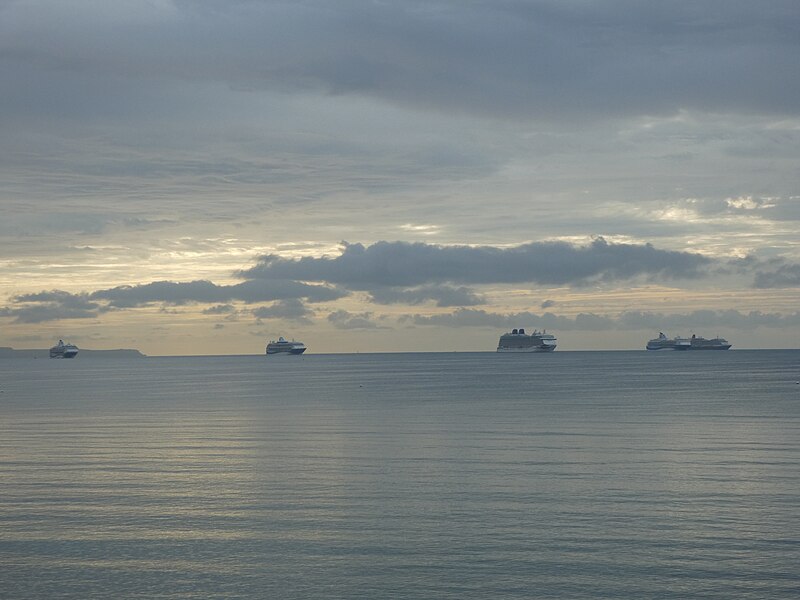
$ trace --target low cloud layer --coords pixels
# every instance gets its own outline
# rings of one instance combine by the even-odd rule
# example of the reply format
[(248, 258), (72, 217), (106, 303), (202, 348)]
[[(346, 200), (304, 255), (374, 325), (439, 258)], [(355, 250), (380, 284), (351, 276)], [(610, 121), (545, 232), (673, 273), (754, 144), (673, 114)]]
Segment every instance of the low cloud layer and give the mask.
[(312, 302), (321, 302), (335, 300), (346, 295), (345, 291), (321, 285), (310, 285), (292, 280), (248, 281), (233, 285), (218, 285), (208, 281), (201, 280), (189, 282), (162, 281), (145, 284), (117, 287), (93, 292), (88, 297), (93, 300), (104, 300), (113, 308), (131, 308), (156, 303), (179, 305), (194, 303), (222, 303), (234, 300), (250, 303), (278, 300), (305, 298)]
[[(376, 305), (459, 307), (454, 313), (406, 316), (404, 322), (420, 325), (513, 327), (532, 326), (560, 329), (606, 330), (615, 328), (650, 329), (677, 325), (730, 326), (739, 328), (792, 326), (797, 316), (754, 312), (745, 314), (734, 311), (696, 311), (689, 316), (628, 312), (614, 318), (588, 313), (569, 318), (547, 312), (506, 314), (471, 308), (489, 303), (477, 286), (511, 284), (582, 286), (597, 282), (613, 283), (641, 279), (656, 281), (750, 275), (755, 274), (755, 288), (800, 286), (798, 266), (778, 260), (762, 261), (750, 258), (721, 262), (695, 253), (663, 250), (648, 244), (621, 244), (598, 238), (586, 245), (559, 242), (539, 242), (504, 248), (488, 246), (445, 246), (432, 244), (382, 241), (368, 246), (344, 243), (340, 255), (294, 259), (273, 255), (264, 256), (252, 268), (236, 273), (245, 281), (225, 286), (205, 280), (184, 282), (160, 281), (77, 293), (55, 290), (13, 296), (9, 305), (0, 309), (0, 316), (17, 323), (36, 323), (54, 320), (95, 318), (109, 311), (130, 310), (150, 306), (169, 307), (204, 304), (201, 314), (232, 319), (248, 314), (258, 319), (279, 319), (308, 323), (317, 315), (306, 303), (334, 303), (355, 294)], [(369, 329), (381, 326), (371, 312), (351, 313), (336, 304), (326, 318), (333, 327), (344, 329)], [(272, 303), (250, 309), (237, 308), (236, 303), (249, 304)], [(559, 305), (553, 300), (543, 300), (540, 305), (543, 310)]]
[(647, 244), (614, 244), (600, 238), (585, 246), (557, 242), (536, 242), (509, 248), (483, 246), (439, 246), (434, 244), (380, 241), (370, 246), (344, 243), (342, 254), (336, 257), (288, 259), (275, 255), (261, 257), (258, 265), (241, 273), (243, 277), (255, 280), (271, 280), (276, 279), (326, 282), (351, 289), (370, 290), (378, 286), (403, 288), (446, 283), (467, 284), (534, 283), (557, 285), (578, 285), (596, 281), (619, 281), (641, 276), (672, 279), (698, 277), (711, 260), (696, 253), (661, 250)]
[(25, 294), (14, 297), (12, 306), (0, 308), (0, 317), (7, 317), (18, 323), (38, 323), (48, 321), (67, 319), (83, 319), (94, 318), (110, 309), (103, 304), (91, 300), (88, 294), (72, 294), (64, 291), (56, 290), (55, 291)]
[(146, 284), (120, 286), (86, 293), (71, 293), (61, 290), (56, 290), (13, 296), (11, 305), (0, 309), (0, 317), (8, 317), (19, 323), (35, 323), (53, 320), (84, 318), (93, 318), (112, 310), (133, 309), (151, 305), (178, 306), (193, 304), (214, 304), (202, 311), (205, 315), (227, 315), (237, 312), (229, 302), (238, 301), (248, 304), (271, 301), (277, 301), (270, 307), (255, 309), (256, 316), (264, 318), (301, 318), (312, 312), (302, 304), (301, 298), (311, 302), (325, 302), (335, 300), (347, 295), (346, 291), (322, 285), (310, 285), (295, 281), (248, 281), (232, 285), (218, 285), (209, 281), (199, 280), (190, 282), (159, 281)]

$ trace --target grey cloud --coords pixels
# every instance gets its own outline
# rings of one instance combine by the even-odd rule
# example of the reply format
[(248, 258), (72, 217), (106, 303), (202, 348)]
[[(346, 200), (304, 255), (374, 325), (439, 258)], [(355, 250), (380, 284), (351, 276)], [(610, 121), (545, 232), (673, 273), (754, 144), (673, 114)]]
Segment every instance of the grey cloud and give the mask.
[(119, 286), (114, 288), (96, 291), (91, 294), (92, 299), (108, 301), (110, 305), (119, 308), (128, 308), (141, 306), (158, 302), (174, 305), (181, 305), (198, 302), (222, 302), (230, 298), (220, 287), (209, 281), (198, 280), (191, 282), (184, 282), (160, 281), (147, 284)]
[(485, 304), (485, 298), (469, 288), (434, 285), (408, 289), (388, 288), (378, 288), (369, 291), (372, 302), (379, 304), (403, 304), (416, 305), (435, 300), (436, 305), (440, 307), (461, 306), (471, 306)]
[(59, 290), (55, 290), (36, 293), (20, 295), (13, 297), (14, 306), (0, 308), (0, 317), (10, 317), (17, 323), (36, 323), (53, 320), (94, 318), (107, 311), (107, 307), (92, 301), (87, 294), (72, 294), (68, 292)]
[(270, 310), (275, 311), (272, 316), (280, 316), (277, 312), (282, 311), (283, 318), (298, 318), (312, 311), (299, 312), (298, 306), (303, 306), (299, 299), (304, 298), (311, 302), (323, 302), (337, 299), (347, 295), (344, 291), (326, 286), (310, 285), (295, 281), (247, 281), (233, 285), (218, 285), (206, 280), (188, 282), (159, 281), (146, 284), (121, 286), (87, 293), (74, 294), (59, 290), (19, 295), (12, 298), (12, 305), (0, 309), (0, 317), (9, 317), (18, 322), (31, 323), (62, 319), (91, 318), (109, 310), (133, 308), (159, 303), (172, 306), (208, 303), (217, 304), (204, 310), (204, 314), (235, 314), (235, 309), (227, 302), (239, 300), (247, 303), (278, 301), (274, 306), (264, 310), (263, 315), (267, 315)]
[(24, 307), (9, 308), (9, 307), (0, 308), (0, 317), (11, 317), (16, 323), (37, 323), (54, 320), (71, 319), (83, 319), (98, 317), (99, 311), (92, 309), (71, 308), (60, 306), (56, 304), (44, 304)]
[(309, 317), (313, 315), (314, 311), (307, 308), (303, 302), (295, 298), (291, 299), (280, 300), (267, 307), (260, 307), (253, 310), (253, 314), (259, 319), (283, 319), (294, 320), (302, 322), (309, 322)]
[(373, 320), (372, 313), (367, 312), (357, 313), (353, 313), (343, 310), (338, 310), (329, 314), (327, 318), (330, 323), (335, 327), (339, 329), (382, 329), (386, 327), (380, 325)]
[(783, 264), (773, 271), (769, 272), (760, 272), (756, 273), (754, 284), (756, 288), (783, 288), (800, 287), (800, 264)]
[(201, 313), (211, 315), (227, 315), (232, 314), (236, 312), (235, 306), (228, 304), (220, 304), (203, 310)]
[(578, 284), (601, 280), (623, 280), (643, 275), (662, 278), (697, 277), (703, 267), (711, 263), (710, 259), (694, 253), (660, 250), (650, 245), (613, 244), (599, 238), (584, 247), (560, 242), (543, 242), (526, 244), (510, 248), (454, 246), (440, 246), (421, 243), (393, 242), (382, 241), (366, 247), (361, 244), (344, 244), (342, 255), (334, 257), (287, 259), (274, 255), (262, 256), (258, 265), (241, 273), (245, 277), (255, 279), (291, 279), (307, 281), (323, 281), (355, 289), (373, 289), (377, 286), (392, 287), (407, 287), (448, 282), (464, 284), (513, 283), (530, 282), (548, 284)]
[(223, 303), (233, 300), (238, 300), (250, 303), (303, 297), (311, 301), (328, 301), (343, 297), (346, 292), (325, 286), (310, 285), (294, 281), (273, 280), (269, 281), (247, 281), (233, 285), (218, 285), (205, 279), (191, 282), (182, 282), (162, 281), (130, 286), (121, 286), (109, 289), (96, 291), (89, 295), (91, 299), (108, 301), (111, 306), (118, 308), (130, 308), (158, 302), (175, 305), (194, 303)]
[(800, 264), (789, 262), (781, 256), (766, 258), (761, 258), (755, 255), (748, 255), (741, 258), (734, 258), (720, 264), (716, 271), (722, 275), (733, 273), (740, 275), (754, 275), (753, 287), (758, 289), (789, 288), (800, 287)]
[(795, 33), (800, 27), (800, 15), (793, 0), (775, 0), (765, 4), (713, 0), (700, 3), (683, 0), (662, 4), (620, 0), (600, 3), (564, 1), (465, 3), (454, 0), (368, 3), (343, 0), (334, 5), (320, 0), (294, 3), (177, 2), (169, 6), (117, 5), (100, 16), (91, 3), (64, 8), (63, 3), (12, 3), (3, 7), (5, 25), (0, 32), (6, 59), (51, 71), (102, 72), (115, 77), (225, 81), (240, 89), (265, 89), (370, 95), (406, 105), (506, 116), (657, 114), (687, 108), (714, 111), (768, 111), (797, 114), (800, 95), (800, 43)]
[(219, 286), (232, 295), (230, 299), (237, 299), (250, 303), (276, 299), (281, 300), (286, 300), (294, 298), (304, 298), (311, 302), (325, 302), (335, 300), (348, 295), (348, 291), (323, 285), (313, 285), (291, 280), (266, 281), (262, 280), (251, 280), (229, 286)]

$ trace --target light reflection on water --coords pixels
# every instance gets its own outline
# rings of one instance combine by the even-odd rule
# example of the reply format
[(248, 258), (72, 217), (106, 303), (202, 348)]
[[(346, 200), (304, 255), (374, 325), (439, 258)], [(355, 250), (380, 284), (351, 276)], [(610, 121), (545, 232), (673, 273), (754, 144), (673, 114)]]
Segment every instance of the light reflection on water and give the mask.
[(800, 588), (800, 388), (797, 384), (800, 351), (733, 351), (724, 353), (556, 353), (552, 355), (440, 354), (175, 358), (0, 362), (0, 572), (0, 596), (15, 598), (262, 598), (620, 598), (793, 598)]

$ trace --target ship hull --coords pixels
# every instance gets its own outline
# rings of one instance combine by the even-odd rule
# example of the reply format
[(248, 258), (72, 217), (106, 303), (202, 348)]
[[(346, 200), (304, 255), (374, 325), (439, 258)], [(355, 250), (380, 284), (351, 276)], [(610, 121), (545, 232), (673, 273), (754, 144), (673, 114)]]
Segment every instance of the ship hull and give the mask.
[(523, 348), (498, 348), (497, 351), (499, 353), (544, 353), (553, 352), (556, 348), (555, 344), (550, 346), (529, 347)]
[(669, 346), (652, 347), (648, 346), (646, 349), (649, 351), (686, 351), (692, 349), (690, 346), (684, 346), (686, 345), (680, 346), (673, 345)]
[(266, 354), (269, 355), (285, 354), (294, 355), (299, 355), (304, 353), (306, 349), (305, 347), (301, 348), (297, 348), (287, 349), (282, 348), (278, 349), (267, 349)]
[(692, 347), (692, 350), (728, 350), (733, 346), (730, 344), (726, 345), (714, 346), (698, 346)]

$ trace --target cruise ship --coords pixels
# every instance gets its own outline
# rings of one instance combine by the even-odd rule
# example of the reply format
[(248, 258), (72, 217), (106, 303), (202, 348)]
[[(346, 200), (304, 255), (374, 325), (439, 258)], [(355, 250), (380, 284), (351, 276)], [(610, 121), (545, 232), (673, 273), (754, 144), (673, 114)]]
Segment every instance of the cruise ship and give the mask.
[(669, 338), (662, 332), (660, 332), (658, 337), (648, 341), (646, 347), (647, 350), (689, 350), (691, 347), (691, 341), (687, 338), (683, 338), (677, 337), (673, 338)]
[(266, 347), (266, 355), (279, 354), (285, 354), (298, 355), (303, 353), (307, 349), (304, 343), (292, 340), (291, 342), (282, 337), (279, 337), (278, 341), (270, 341)]
[(677, 337), (673, 338), (669, 338), (663, 333), (659, 333), (659, 337), (648, 341), (645, 349), (649, 350), (728, 350), (732, 345), (724, 339), (718, 337), (710, 340), (693, 334), (691, 338), (683, 338)]
[(524, 328), (514, 329), (509, 333), (501, 335), (496, 352), (503, 353), (540, 352), (551, 352), (555, 350), (557, 341), (555, 337), (545, 331), (539, 332), (534, 330), (532, 334), (526, 334)]
[(703, 337), (698, 337), (693, 334), (691, 338), (691, 350), (726, 350), (730, 349), (732, 345), (726, 339), (718, 337), (711, 339), (707, 339)]
[(74, 345), (69, 343), (65, 344), (62, 339), (57, 344), (49, 349), (49, 358), (74, 358), (78, 353), (79, 349)]

